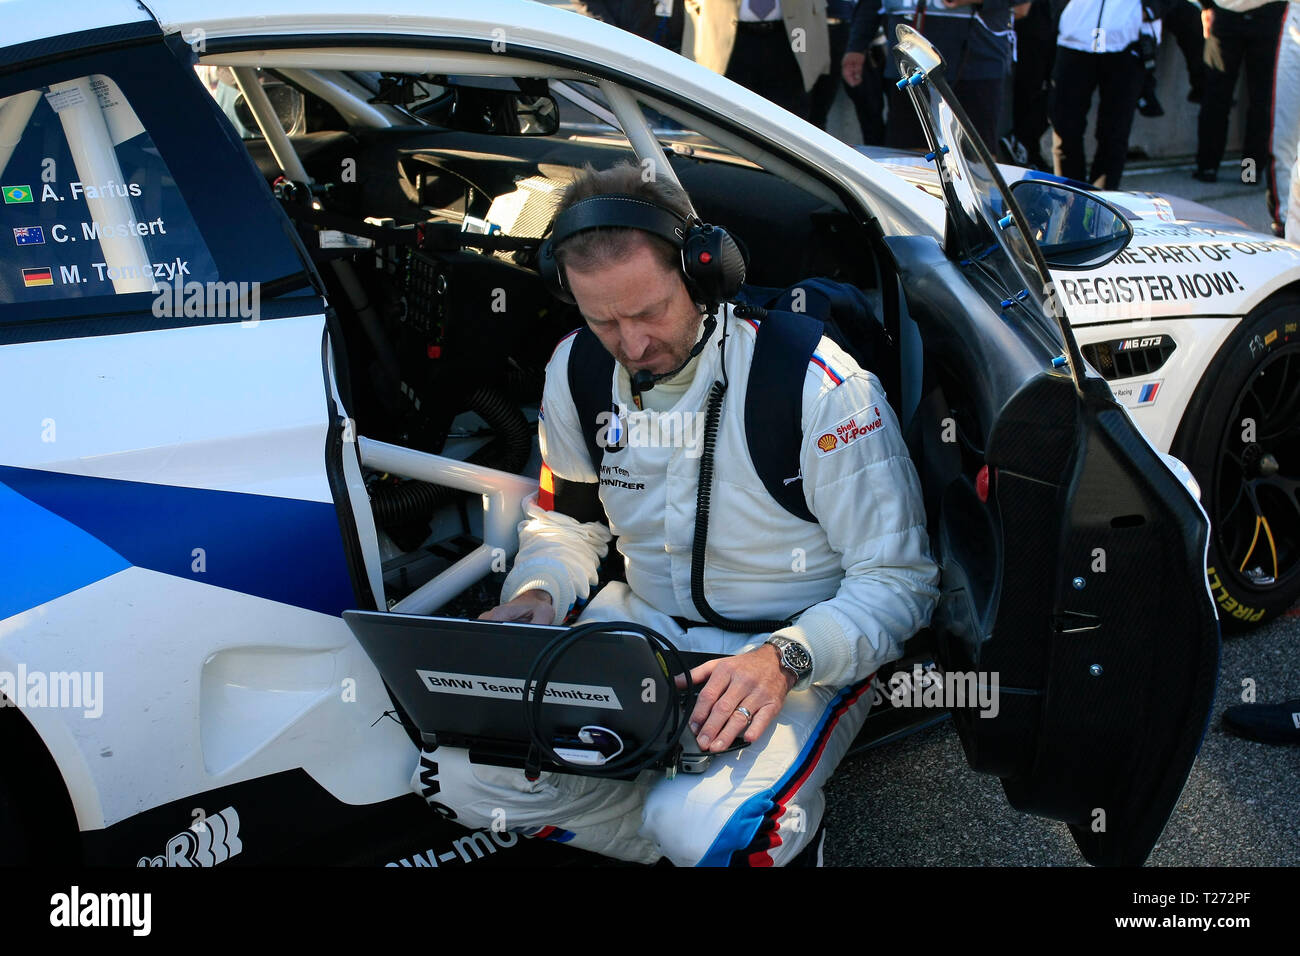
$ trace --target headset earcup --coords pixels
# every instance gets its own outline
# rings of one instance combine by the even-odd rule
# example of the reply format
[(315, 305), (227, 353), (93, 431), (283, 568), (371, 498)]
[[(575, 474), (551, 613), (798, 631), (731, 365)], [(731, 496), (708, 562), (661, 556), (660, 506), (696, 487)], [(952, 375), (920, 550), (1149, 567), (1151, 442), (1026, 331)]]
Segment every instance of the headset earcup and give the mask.
[(688, 234), (682, 251), (683, 269), (689, 285), (696, 297), (710, 304), (728, 301), (735, 297), (744, 281), (746, 269), (745, 260), (735, 240), (721, 227), (705, 224), (693, 226)]
[(538, 270), (548, 291), (559, 300), (573, 305), (576, 301), (571, 294), (564, 286), (561, 270), (554, 254), (553, 242), (548, 238), (540, 246), (537, 259)]

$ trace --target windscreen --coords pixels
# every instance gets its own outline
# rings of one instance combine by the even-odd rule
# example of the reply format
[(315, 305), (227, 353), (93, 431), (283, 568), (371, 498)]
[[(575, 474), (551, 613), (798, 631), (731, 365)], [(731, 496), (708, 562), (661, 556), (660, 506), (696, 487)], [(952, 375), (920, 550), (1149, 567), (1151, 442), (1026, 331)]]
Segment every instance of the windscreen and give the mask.
[(938, 53), (913, 31), (900, 27), (897, 54), (901, 76), (911, 77), (919, 71), (925, 75), (906, 86), (922, 120), (948, 208), (950, 225), (946, 240), (947, 252), (979, 286), (991, 286), (1008, 305), (1004, 314), (1022, 321), (1056, 348), (1065, 349), (1066, 333), (1049, 307), (1050, 277), (1038, 266), (1031, 243), (1012, 214), (1013, 202), (1007, 187), (944, 80), (944, 64)]

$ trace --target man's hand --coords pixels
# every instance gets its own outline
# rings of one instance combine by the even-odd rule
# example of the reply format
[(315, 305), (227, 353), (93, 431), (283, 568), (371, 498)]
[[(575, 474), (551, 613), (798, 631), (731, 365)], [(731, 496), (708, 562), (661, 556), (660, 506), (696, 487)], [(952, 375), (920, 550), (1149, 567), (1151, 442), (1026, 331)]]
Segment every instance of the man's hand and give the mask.
[(1201, 9), (1201, 19), (1203, 30), (1203, 38), (1208, 40), (1211, 36), (1215, 12), (1214, 8)]
[[(691, 680), (697, 685), (705, 683), (689, 721), (701, 751), (720, 752), (728, 748), (740, 734), (750, 744), (759, 738), (779, 712), (793, 683), (790, 676), (781, 666), (779, 653), (773, 645), (766, 644), (742, 655), (711, 660), (690, 671)], [(742, 705), (752, 714), (752, 722), (736, 710)], [(684, 680), (678, 679), (679, 686), (684, 686)]]
[(841, 70), (844, 81), (851, 87), (856, 87), (861, 84), (865, 59), (865, 52), (845, 52), (842, 58)]
[(509, 602), (496, 607), (479, 615), (478, 620), (530, 623), (549, 626), (554, 620), (555, 612), (550, 594), (544, 590), (532, 589), (519, 595)]

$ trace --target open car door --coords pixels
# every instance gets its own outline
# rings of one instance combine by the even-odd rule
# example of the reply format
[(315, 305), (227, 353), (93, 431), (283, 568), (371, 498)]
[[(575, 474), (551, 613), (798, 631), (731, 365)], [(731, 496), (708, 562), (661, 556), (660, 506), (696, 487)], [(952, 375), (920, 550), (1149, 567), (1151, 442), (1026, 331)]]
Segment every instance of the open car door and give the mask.
[[(1177, 800), (1203, 738), (1214, 694), (1219, 645), (1218, 622), (1203, 570), (1209, 525), (1186, 471), (1154, 450), (1082, 357), (1056, 298), (1042, 253), (992, 159), (945, 82), (943, 59), (919, 33), (900, 25), (895, 50), (903, 80), (920, 114), (940, 174), (949, 214), (943, 261), (929, 263), (929, 279), (904, 280), (912, 310), (965, 307), (940, 276), (954, 269), (1002, 305), (1002, 324), (1061, 353), (1051, 366), (1017, 380), (993, 371), (974, 388), (983, 398), (982, 457), (942, 488), (936, 549), (943, 569), (943, 595), (935, 619), (940, 659), (948, 675), (975, 673), (980, 683), (996, 681), (997, 709), (958, 708), (954, 719), (972, 769), (997, 775), (1013, 808), (1066, 822), (1086, 860), (1094, 864), (1136, 865), (1146, 860)], [(960, 346), (977, 354), (990, 346), (971, 340)]]

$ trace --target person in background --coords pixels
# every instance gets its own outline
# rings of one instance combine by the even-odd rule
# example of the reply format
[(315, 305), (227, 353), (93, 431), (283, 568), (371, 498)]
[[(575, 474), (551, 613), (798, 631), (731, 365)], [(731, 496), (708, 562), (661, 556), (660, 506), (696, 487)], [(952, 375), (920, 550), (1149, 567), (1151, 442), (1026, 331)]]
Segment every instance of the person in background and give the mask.
[(876, 0), (859, 0), (850, 23), (850, 30), (841, 64), (841, 76), (844, 82), (856, 95), (854, 102), (857, 109), (864, 145), (885, 145), (885, 106), (884, 69), (888, 56), (888, 44), (880, 25), (876, 26), (874, 35), (867, 35), (865, 25), (867, 21), (858, 17), (858, 11), (866, 4)]
[(812, 106), (811, 91), (818, 78), (830, 70), (830, 53), (826, 0), (684, 0), (686, 17), (682, 43), (682, 54), (763, 96), (801, 118), (810, 119)]
[[(1201, 104), (1204, 93), (1204, 39), (1198, 0), (1171, 0), (1160, 21), (1151, 25), (1157, 44), (1163, 42), (1162, 32), (1174, 37), (1183, 55), (1188, 76), (1189, 88), (1186, 101)], [(1137, 109), (1143, 116), (1154, 117), (1165, 115), (1156, 95), (1156, 65), (1154, 58), (1149, 62)]]
[[(1054, 172), (1105, 189), (1118, 189), (1125, 165), (1129, 137), (1143, 81), (1145, 60), (1140, 41), (1144, 25), (1158, 19), (1165, 6), (1163, 0), (1070, 0), (1063, 10), (1059, 21), (1052, 107)], [(1089, 172), (1085, 159), (1084, 136), (1094, 91), (1099, 97), (1096, 121), (1096, 149)]]
[(1217, 5), (1211, 0), (1200, 0), (1205, 41), (1205, 92), (1198, 123), (1198, 148), (1193, 178), (1203, 182), (1215, 182), (1225, 150), (1228, 126), (1238, 74), (1244, 67), (1248, 102), (1242, 146), (1242, 182), (1253, 182), (1272, 163), (1269, 150), (1274, 74), (1278, 44), (1286, 4), (1278, 0), (1253, 7), (1229, 2)]
[[(1166, 32), (1174, 37), (1184, 57), (1189, 80), (1188, 102), (1202, 103), (1204, 88), (1204, 40), (1198, 5), (1194, 0), (1171, 0), (1161, 19), (1149, 25), (1157, 46), (1163, 41), (1162, 33)], [(1156, 62), (1153, 49), (1148, 60), (1143, 86), (1138, 103), (1138, 112), (1145, 116), (1158, 117), (1165, 114), (1156, 94)]]
[[(1265, 167), (1267, 190), (1266, 198), (1274, 234), (1285, 237), (1290, 241), (1300, 243), (1300, 0), (1292, 0), (1287, 6), (1272, 71), (1271, 126), (1268, 158)], [(1245, 13), (1265, 5), (1266, 0), (1222, 0), (1221, 8), (1236, 13)]]
[(1055, 58), (1056, 16), (1048, 0), (1036, 0), (1014, 7), (1016, 37), (1011, 132), (1000, 140), (1008, 158), (1018, 165), (1046, 171), (1052, 166), (1041, 154), (1040, 143), (1043, 135), (1050, 127), (1048, 112), (1052, 72)]
[[(945, 59), (947, 82), (985, 143), (992, 148), (998, 142), (1004, 86), (1011, 68), (1015, 35), (1012, 20), (1012, 4), (1005, 0), (988, 0), (978, 5), (969, 0), (883, 0), (882, 8), (863, 0), (855, 11), (848, 51), (861, 53), (882, 24), (887, 44), (893, 46), (896, 24), (907, 23), (928, 39)], [(891, 57), (885, 69), (888, 110), (885, 145), (900, 148), (925, 148), (924, 132), (907, 93), (897, 89), (898, 69)]]
[(676, 52), (680, 52), (684, 20), (680, 0), (573, 0), (577, 12), (628, 31), (655, 42)]
[(1203, 101), (1205, 68), (1204, 63), (1204, 39), (1198, 0), (1172, 0), (1161, 22), (1166, 32), (1174, 37), (1184, 58), (1189, 81), (1188, 102), (1199, 103)]
[[(831, 54), (830, 71), (818, 79), (812, 90), (812, 123), (826, 130), (829, 113), (839, 89), (843, 87), (854, 107), (860, 129), (861, 142), (873, 145), (883, 144), (884, 138), (883, 107), (883, 79), (879, 65), (872, 73), (863, 73), (861, 63), (856, 68), (857, 81), (850, 83), (843, 63), (851, 31), (851, 23), (858, 0), (828, 0), (828, 23)], [(865, 3), (874, 3), (878, 0), (859, 0)]]
[(1293, 699), (1276, 704), (1253, 703), (1237, 705), (1227, 708), (1223, 715), (1223, 722), (1235, 735), (1261, 742), (1279, 744), (1300, 744), (1300, 699)]
[(1139, 34), (1139, 52), (1143, 59), (1144, 76), (1137, 104), (1137, 110), (1141, 115), (1152, 118), (1163, 116), (1164, 110), (1156, 95), (1157, 75), (1157, 52), (1162, 39), (1162, 24), (1160, 20), (1149, 20), (1144, 18)]

